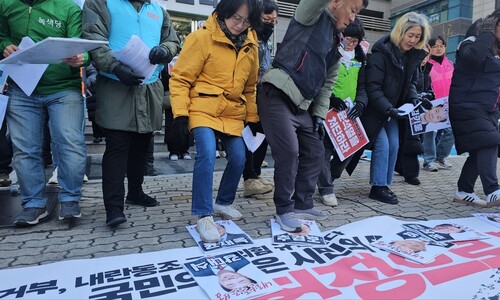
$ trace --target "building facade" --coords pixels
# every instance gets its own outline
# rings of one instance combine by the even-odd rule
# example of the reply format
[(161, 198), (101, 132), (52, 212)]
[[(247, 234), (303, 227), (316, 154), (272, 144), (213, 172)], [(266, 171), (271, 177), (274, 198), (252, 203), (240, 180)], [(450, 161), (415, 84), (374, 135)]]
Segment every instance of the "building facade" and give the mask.
[[(208, 15), (212, 13), (218, 0), (155, 0), (170, 12), (175, 28), (180, 36), (181, 40), (192, 31), (197, 29), (207, 17)], [(367, 33), (366, 38), (371, 45), (376, 41), (388, 33), (390, 29), (389, 13), (391, 4), (391, 0), (370, 0), (368, 8), (361, 11), (360, 16), (364, 24)], [(276, 50), (284, 36), (289, 23), (300, 0), (283, 0), (281, 1), (276, 1), (280, 10), (273, 40)]]
[(410, 1), (404, 0), (393, 0), (390, 15), (391, 24), (393, 24), (404, 14), (408, 12), (413, 11), (424, 14), (428, 17), (433, 29), (432, 36), (442, 36), (447, 42), (447, 57), (454, 61), (456, 49), (459, 43), (464, 39), (467, 28), (472, 24), (473, 16), (473, 0), (414, 0)]

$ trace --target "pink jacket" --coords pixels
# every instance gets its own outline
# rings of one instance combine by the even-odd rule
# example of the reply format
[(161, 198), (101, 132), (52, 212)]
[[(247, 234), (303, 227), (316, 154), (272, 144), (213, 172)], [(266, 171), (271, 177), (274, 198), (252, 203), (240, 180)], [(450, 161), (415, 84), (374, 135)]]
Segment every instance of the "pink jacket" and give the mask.
[(431, 80), (431, 84), (436, 97), (436, 99), (449, 96), (449, 92), (454, 69), (453, 63), (445, 56), (443, 59), (442, 64), (440, 64), (434, 60), (430, 58), (428, 62), (432, 64), (433, 66), (430, 73)]

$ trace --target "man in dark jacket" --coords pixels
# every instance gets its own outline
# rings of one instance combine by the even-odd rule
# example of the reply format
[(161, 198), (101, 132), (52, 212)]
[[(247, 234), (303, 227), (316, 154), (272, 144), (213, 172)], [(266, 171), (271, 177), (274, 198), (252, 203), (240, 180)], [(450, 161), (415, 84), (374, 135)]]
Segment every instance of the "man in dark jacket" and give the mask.
[[(323, 219), (327, 217), (326, 213), (313, 208), (314, 204), (312, 198), (321, 167), (317, 162), (323, 160), (324, 150), (321, 140), (324, 136), (323, 121), (327, 113), (332, 86), (339, 66), (337, 50), (340, 42), (340, 33), (351, 23), (367, 1), (359, 0), (318, 0), (314, 1), (301, 1), (291, 22), (273, 62), (273, 66), (262, 78), (263, 85), (259, 92), (258, 103), (259, 115), (275, 161), (275, 183), (274, 202), (276, 206), (276, 220), (284, 231), (300, 232), (302, 228), (298, 218), (309, 219)], [(307, 110), (312, 103), (311, 114)]]

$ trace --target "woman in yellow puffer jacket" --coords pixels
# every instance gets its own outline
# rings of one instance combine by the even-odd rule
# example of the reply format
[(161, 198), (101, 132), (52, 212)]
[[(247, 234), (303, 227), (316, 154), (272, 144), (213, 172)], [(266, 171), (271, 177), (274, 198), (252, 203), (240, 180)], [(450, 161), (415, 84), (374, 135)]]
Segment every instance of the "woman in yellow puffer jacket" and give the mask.
[[(254, 29), (261, 25), (261, 12), (258, 0), (221, 0), (202, 28), (187, 37), (184, 46), (172, 71), (170, 82), (171, 101), (174, 117), (174, 130), (179, 134), (184, 134), (190, 129), (194, 135), (196, 146), (196, 159), (193, 172), (192, 201), (192, 214), (198, 216), (197, 229), (204, 242), (220, 242), (220, 235), (214, 223), (212, 215), (220, 215), (228, 219), (237, 220), (243, 216), (232, 206), (245, 161), (245, 146), (241, 136), (245, 123), (258, 121), (256, 102), (256, 86), (259, 68), (258, 55), (258, 41)], [(213, 175), (216, 153), (215, 132), (220, 132), (226, 149), (228, 162), (223, 175), (215, 203), (212, 197)]]

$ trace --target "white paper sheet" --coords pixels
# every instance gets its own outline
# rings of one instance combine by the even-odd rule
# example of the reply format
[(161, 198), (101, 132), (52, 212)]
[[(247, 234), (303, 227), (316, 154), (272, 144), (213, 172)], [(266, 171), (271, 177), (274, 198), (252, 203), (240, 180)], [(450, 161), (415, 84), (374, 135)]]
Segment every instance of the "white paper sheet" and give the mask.
[[(48, 66), (48, 64), (6, 64), (4, 70), (7, 75), (20, 87), (27, 96), (31, 96), (32, 93), (36, 87), (40, 79)], [(19, 45), (19, 50), (15, 52), (23, 51), (24, 49), (28, 49), (35, 44), (32, 39), (28, 37), (24, 37)]]
[(22, 48), (6, 58), (0, 61), (0, 64), (56, 64), (61, 63), (63, 59), (92, 50), (108, 43), (107, 41), (87, 40), (86, 39), (74, 38), (49, 37), (28, 47)]
[(129, 41), (123, 49), (117, 50), (113, 50), (113, 55), (120, 61), (131, 68), (137, 74), (144, 77), (146, 81), (151, 77), (155, 70), (156, 70), (157, 66), (150, 63), (149, 58), (149, 54), (150, 50), (144, 42), (136, 35), (132, 35)]
[(254, 152), (255, 152), (262, 143), (265, 138), (265, 135), (261, 133), (256, 132), (256, 136), (254, 136), (249, 126), (248, 125), (243, 129), (242, 134), (242, 136), (245, 143), (249, 151)]
[(415, 106), (411, 103), (406, 103), (399, 107), (398, 110), (402, 112), (398, 113), (398, 115), (402, 116), (407, 115), (414, 110), (419, 106), (420, 106), (421, 102)]
[(4, 121), (7, 106), (9, 97), (6, 96), (2, 94), (0, 94), (0, 129), (3, 123), (3, 119)]

